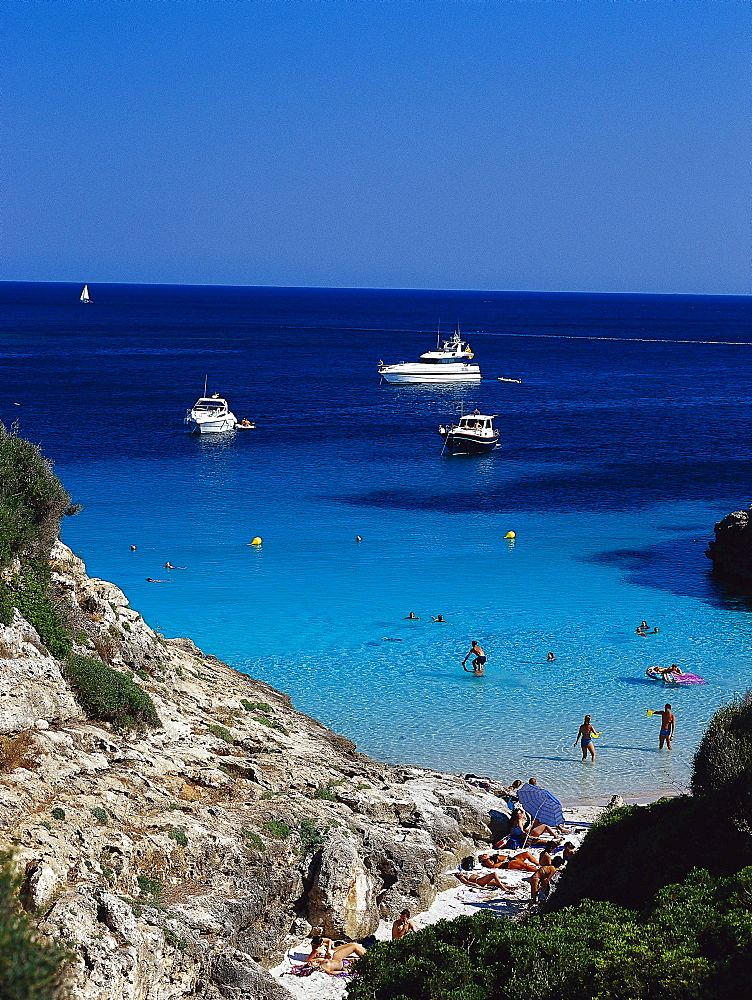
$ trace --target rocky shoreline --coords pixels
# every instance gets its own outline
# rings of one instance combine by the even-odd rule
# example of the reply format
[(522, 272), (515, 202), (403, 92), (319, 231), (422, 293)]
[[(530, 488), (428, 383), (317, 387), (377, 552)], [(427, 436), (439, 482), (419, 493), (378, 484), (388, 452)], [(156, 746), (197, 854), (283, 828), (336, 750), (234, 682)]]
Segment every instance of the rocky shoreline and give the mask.
[(752, 581), (752, 506), (747, 510), (732, 512), (714, 525), (715, 538), (709, 542), (706, 555), (713, 563), (714, 571), (722, 575), (741, 580)]
[(438, 894), (456, 883), (447, 873), (493, 833), (503, 832), (507, 812), (502, 800), (454, 775), (377, 763), (357, 751), (353, 743), (293, 708), (288, 697), (202, 652), (188, 639), (168, 639), (151, 629), (114, 584), (88, 577), (83, 562), (58, 541), (51, 556), (57, 607), (75, 625), (76, 652), (96, 656), (132, 677), (152, 698), (163, 727), (119, 732), (107, 724), (88, 721), (39, 635), (16, 611), (12, 624), (0, 627), (0, 849), (11, 849), (25, 876), (21, 898), (42, 933), (67, 939), (76, 954), (71, 990), (79, 1000), (139, 1000), (289, 998), (289, 992), (268, 972), (313, 926), (336, 938), (363, 938), (406, 906), (416, 913), (429, 909)]

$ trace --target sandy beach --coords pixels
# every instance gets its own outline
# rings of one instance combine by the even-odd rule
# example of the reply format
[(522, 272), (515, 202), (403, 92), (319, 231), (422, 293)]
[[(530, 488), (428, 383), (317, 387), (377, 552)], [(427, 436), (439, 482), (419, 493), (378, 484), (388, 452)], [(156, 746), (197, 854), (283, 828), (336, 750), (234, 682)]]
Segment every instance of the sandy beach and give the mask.
[[(446, 919), (450, 920), (462, 915), (470, 915), (486, 909), (501, 917), (514, 917), (530, 907), (529, 873), (524, 871), (504, 871), (500, 874), (510, 890), (474, 888), (460, 883), (438, 894), (430, 907), (412, 918), (417, 930), (422, 929)], [(292, 968), (304, 962), (310, 951), (310, 939), (303, 939), (289, 951), (284, 961), (269, 971), (296, 997), (305, 1000), (316, 998), (331, 1000), (344, 996), (350, 976), (331, 976), (317, 969), (308, 977), (297, 977), (289, 973)], [(565, 821), (572, 826), (566, 837), (578, 846), (582, 843), (591, 823), (604, 811), (605, 806), (581, 806), (564, 809)], [(375, 933), (377, 939), (384, 942), (391, 939), (392, 921), (382, 920)], [(486, 849), (475, 851), (476, 857)], [(540, 849), (532, 848), (532, 852), (537, 854)], [(481, 873), (488, 870), (480, 868)]]

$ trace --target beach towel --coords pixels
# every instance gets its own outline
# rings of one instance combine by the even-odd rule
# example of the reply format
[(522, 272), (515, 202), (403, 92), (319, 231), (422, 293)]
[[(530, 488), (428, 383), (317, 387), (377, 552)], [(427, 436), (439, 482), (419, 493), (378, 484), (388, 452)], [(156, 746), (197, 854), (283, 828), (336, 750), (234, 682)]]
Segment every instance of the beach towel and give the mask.
[(306, 977), (311, 975), (316, 970), (315, 966), (306, 964), (294, 966), (286, 972), (281, 974), (289, 974), (298, 977)]

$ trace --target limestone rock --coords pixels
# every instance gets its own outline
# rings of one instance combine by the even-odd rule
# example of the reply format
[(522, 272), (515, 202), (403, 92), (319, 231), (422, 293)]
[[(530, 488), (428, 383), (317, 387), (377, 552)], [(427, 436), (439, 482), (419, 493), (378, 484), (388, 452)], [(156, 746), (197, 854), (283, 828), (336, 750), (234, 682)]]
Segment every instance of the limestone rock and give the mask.
[(357, 850), (352, 843), (340, 835), (331, 838), (322, 851), (318, 869), (308, 899), (308, 919), (312, 926), (321, 926), (325, 935), (334, 938), (356, 939), (372, 934), (378, 925), (378, 915), (376, 905), (376, 884), (373, 875), (368, 872)]

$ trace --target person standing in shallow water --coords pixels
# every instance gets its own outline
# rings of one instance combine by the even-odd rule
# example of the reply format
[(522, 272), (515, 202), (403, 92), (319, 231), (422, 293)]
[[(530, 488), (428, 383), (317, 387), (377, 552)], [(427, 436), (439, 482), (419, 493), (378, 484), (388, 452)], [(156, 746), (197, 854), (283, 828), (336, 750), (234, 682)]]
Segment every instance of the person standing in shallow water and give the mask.
[(591, 715), (585, 715), (583, 724), (579, 728), (577, 736), (573, 746), (577, 745), (577, 740), (579, 739), (582, 751), (582, 760), (585, 761), (588, 753), (589, 752), (593, 761), (595, 760), (596, 756), (593, 739), (596, 732), (595, 728), (591, 725)]
[(472, 672), (477, 675), (483, 675), (486, 661), (486, 657), (483, 650), (479, 645), (476, 640), (473, 640), (469, 651), (466, 655), (462, 662), (463, 668), (467, 671), (466, 663), (467, 659), (473, 656), (472, 664), (473, 668)]
[(670, 751), (672, 748), (672, 742), (674, 734), (676, 720), (671, 708), (671, 704), (666, 703), (664, 710), (654, 710), (650, 713), (656, 715), (661, 715), (661, 728), (659, 734), (659, 750), (666, 746)]

